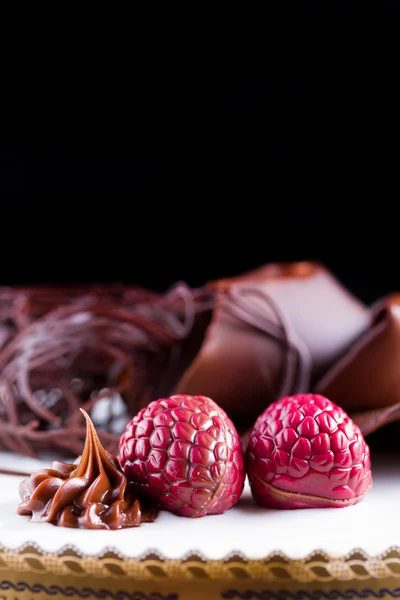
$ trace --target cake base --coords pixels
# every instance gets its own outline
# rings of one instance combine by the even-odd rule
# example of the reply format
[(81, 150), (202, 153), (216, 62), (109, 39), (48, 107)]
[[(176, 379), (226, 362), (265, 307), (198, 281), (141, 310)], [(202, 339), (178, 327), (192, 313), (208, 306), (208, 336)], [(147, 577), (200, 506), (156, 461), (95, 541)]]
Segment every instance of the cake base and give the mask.
[[(361, 598), (400, 598), (400, 521), (397, 517), (400, 494), (400, 463), (397, 457), (373, 457), (374, 486), (361, 504), (341, 509), (310, 509), (294, 511), (279, 511), (264, 509), (253, 504), (248, 487), (238, 505), (223, 515), (191, 520), (162, 512), (154, 524), (144, 524), (140, 528), (118, 531), (90, 531), (56, 528), (49, 524), (36, 524), (14, 513), (19, 500), (18, 489), (20, 477), (0, 476), (0, 599), (93, 598), (108, 600), (171, 600), (198, 599), (327, 600)], [(0, 467), (24, 470), (42, 466), (42, 462), (0, 453)]]

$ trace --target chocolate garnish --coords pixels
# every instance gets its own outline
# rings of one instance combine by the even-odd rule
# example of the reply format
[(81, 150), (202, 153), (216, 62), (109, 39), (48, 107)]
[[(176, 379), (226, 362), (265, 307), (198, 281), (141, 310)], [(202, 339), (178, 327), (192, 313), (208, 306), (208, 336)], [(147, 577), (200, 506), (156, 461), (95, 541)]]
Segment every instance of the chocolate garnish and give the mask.
[(232, 418), (240, 433), (251, 427), (259, 414), (273, 401), (284, 395), (307, 391), (367, 328), (370, 322), (369, 310), (345, 289), (327, 269), (316, 263), (302, 262), (285, 264), (271, 264), (243, 276), (214, 282), (209, 285), (218, 292), (212, 320), (199, 353), (176, 387), (175, 393), (202, 394), (213, 398)]
[(315, 390), (340, 405), (349, 413), (359, 426), (362, 432), (366, 435), (391, 422), (400, 419), (400, 295), (392, 295), (376, 303), (372, 310), (372, 320), (371, 327), (350, 349), (347, 353), (315, 386)]
[(56, 288), (0, 289), (0, 448), (32, 456), (44, 450), (77, 456), (85, 437), (85, 429), (81, 424), (79, 406), (91, 413), (102, 441), (108, 450), (116, 452), (120, 435), (131, 417), (151, 400), (171, 392), (171, 387), (179, 377), (191, 352), (198, 347), (206, 323), (203, 317), (210, 312), (213, 295), (211, 291), (192, 290), (183, 284), (178, 284), (164, 296), (136, 288), (119, 286), (60, 289)]
[(82, 456), (72, 464), (53, 462), (51, 468), (42, 470), (32, 474), (30, 479), (21, 482), (19, 490), (22, 501), (17, 511), (21, 515), (30, 515), (33, 522), (47, 522), (66, 527), (90, 529), (119, 529), (139, 526), (143, 522), (153, 522), (157, 515), (157, 509), (150, 505), (146, 506), (138, 499), (119, 466), (118, 459), (106, 451), (101, 444), (90, 417), (82, 410), (86, 420), (86, 439)]
[(0, 470), (0, 474), (3, 475), (17, 476), (24, 477), (30, 476), (30, 472), (16, 470), (1, 468)]

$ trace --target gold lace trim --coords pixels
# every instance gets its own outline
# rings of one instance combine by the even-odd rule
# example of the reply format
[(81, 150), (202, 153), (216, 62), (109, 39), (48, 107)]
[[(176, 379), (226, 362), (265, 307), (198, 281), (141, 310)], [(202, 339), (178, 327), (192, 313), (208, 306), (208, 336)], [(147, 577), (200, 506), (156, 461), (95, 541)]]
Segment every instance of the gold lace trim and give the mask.
[(4, 572), (12, 571), (37, 573), (43, 575), (50, 574), (80, 577), (92, 576), (102, 578), (134, 578), (138, 580), (165, 580), (169, 579), (194, 580), (242, 580), (261, 579), (265, 581), (287, 583), (294, 581), (302, 583), (378, 579), (395, 577), (400, 578), (400, 547), (391, 547), (383, 554), (373, 557), (357, 549), (342, 557), (331, 557), (320, 551), (313, 552), (302, 560), (294, 560), (279, 552), (274, 553), (261, 560), (250, 560), (237, 553), (221, 560), (210, 560), (195, 553), (178, 560), (168, 559), (152, 551), (139, 558), (128, 558), (121, 555), (114, 549), (109, 549), (95, 556), (84, 555), (73, 547), (65, 547), (56, 553), (46, 553), (36, 545), (29, 543), (14, 551), (0, 546), (0, 578)]

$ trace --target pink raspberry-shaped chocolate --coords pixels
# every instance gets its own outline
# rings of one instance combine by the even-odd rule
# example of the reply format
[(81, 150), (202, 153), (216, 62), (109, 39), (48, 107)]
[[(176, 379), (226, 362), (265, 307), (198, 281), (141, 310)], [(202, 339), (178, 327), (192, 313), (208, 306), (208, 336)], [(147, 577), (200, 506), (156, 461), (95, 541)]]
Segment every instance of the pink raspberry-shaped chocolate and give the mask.
[(321, 395), (309, 394), (297, 394), (280, 400), (272, 404), (259, 416), (251, 433), (246, 454), (246, 465), (253, 496), (258, 503), (267, 507), (284, 509), (328, 507), (343, 507), (355, 504), (362, 499), (372, 485), (372, 480), (369, 449), (358, 427), (340, 407)]
[(121, 438), (119, 449), (119, 462), (127, 478), (137, 483), (142, 491), (157, 501), (160, 507), (179, 515), (189, 517), (201, 517), (209, 514), (221, 514), (237, 502), (243, 490), (245, 477), (243, 454), (240, 439), (233, 424), (224, 411), (212, 400), (203, 396), (175, 395), (169, 398), (162, 398), (152, 402), (132, 419)]

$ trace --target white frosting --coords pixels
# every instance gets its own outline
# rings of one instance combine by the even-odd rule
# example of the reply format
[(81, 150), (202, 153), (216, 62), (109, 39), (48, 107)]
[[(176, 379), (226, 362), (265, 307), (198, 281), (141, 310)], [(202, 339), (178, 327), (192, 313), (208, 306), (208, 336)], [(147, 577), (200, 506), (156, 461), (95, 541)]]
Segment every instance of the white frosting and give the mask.
[[(10, 548), (17, 548), (30, 542), (36, 543), (45, 551), (51, 552), (70, 545), (85, 554), (98, 554), (110, 546), (120, 554), (131, 557), (141, 556), (151, 551), (169, 558), (177, 559), (196, 552), (210, 559), (222, 559), (234, 553), (239, 553), (251, 559), (260, 559), (275, 551), (281, 552), (293, 558), (303, 558), (314, 550), (322, 550), (331, 555), (345, 555), (355, 549), (361, 549), (372, 555), (376, 555), (395, 545), (400, 546), (400, 520), (397, 515), (400, 498), (400, 462), (397, 457), (383, 461), (377, 458), (373, 464), (374, 485), (371, 491), (359, 505), (338, 509), (319, 509), (288, 511), (268, 510), (256, 507), (247, 488), (238, 505), (223, 515), (193, 519), (181, 518), (162, 511), (154, 524), (143, 524), (140, 528), (117, 531), (93, 531), (57, 528), (49, 524), (34, 524), (29, 522), (28, 517), (16, 516), (16, 508), (19, 501), (18, 489), (19, 477), (0, 476), (0, 545)], [(48, 461), (41, 462), (0, 452), (0, 467), (12, 469), (33, 469), (49, 465)]]

